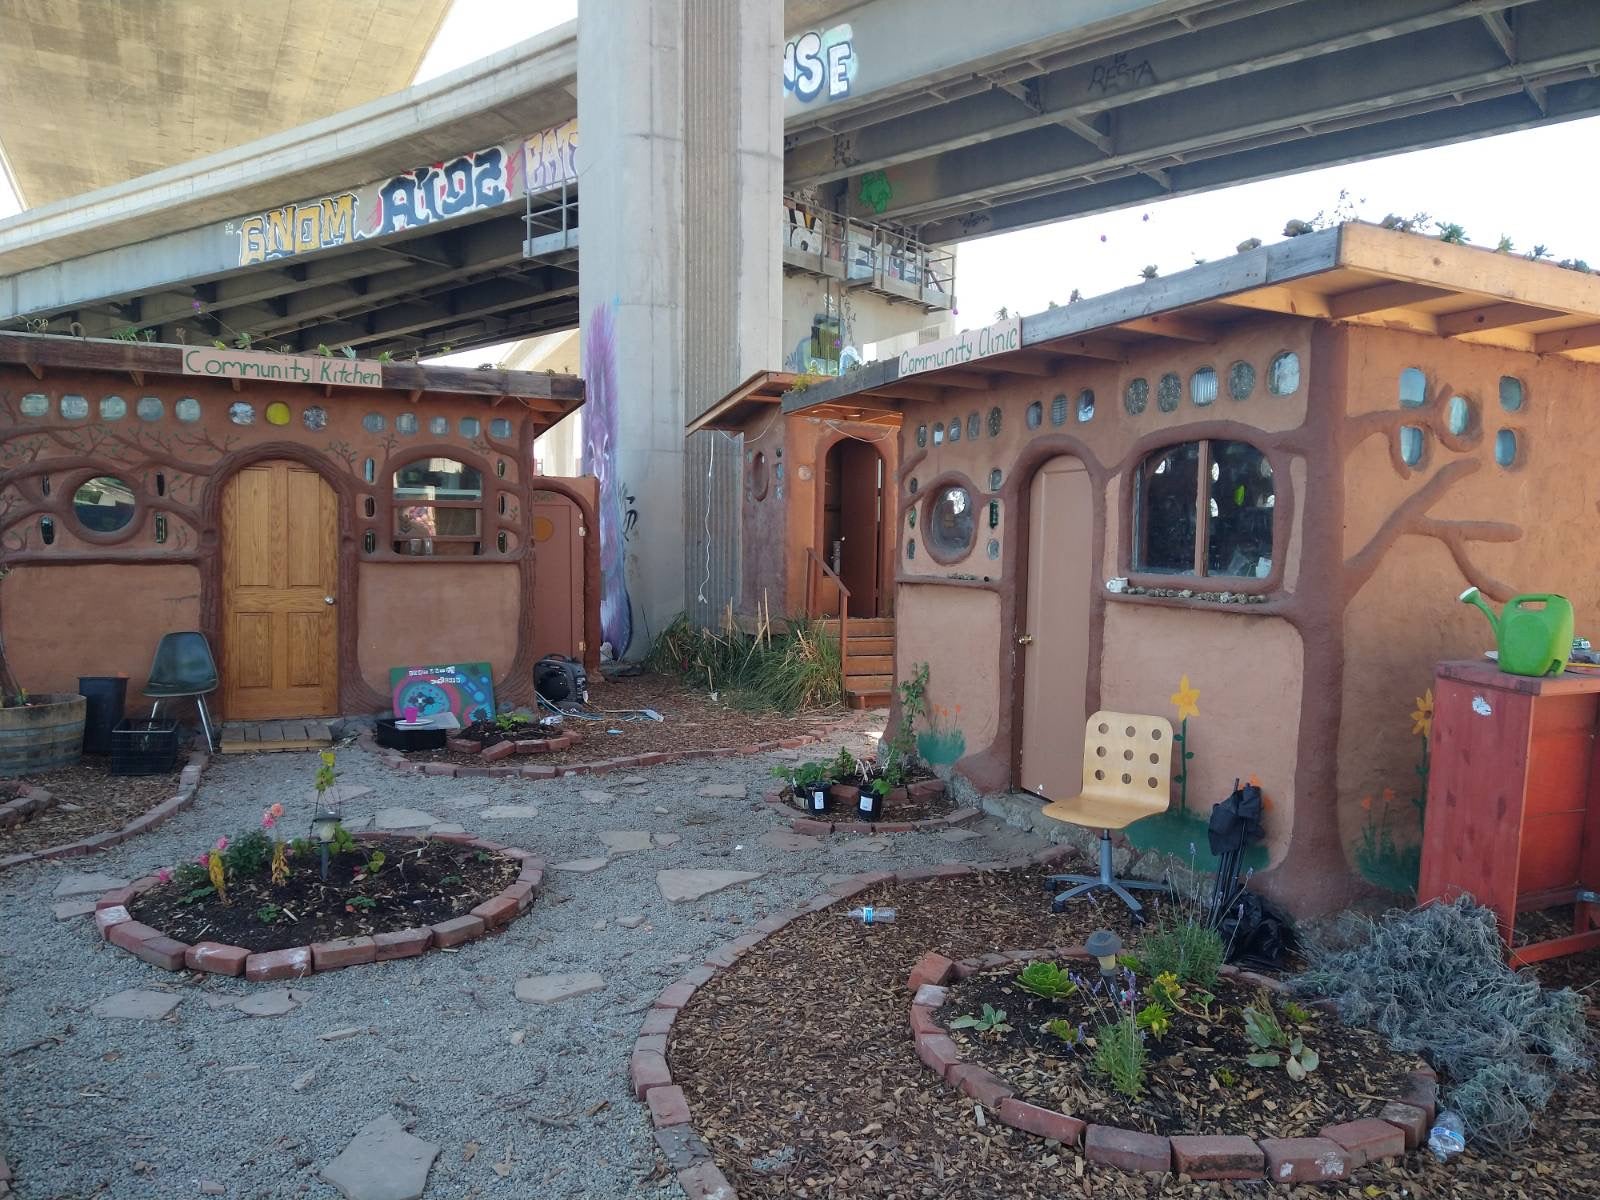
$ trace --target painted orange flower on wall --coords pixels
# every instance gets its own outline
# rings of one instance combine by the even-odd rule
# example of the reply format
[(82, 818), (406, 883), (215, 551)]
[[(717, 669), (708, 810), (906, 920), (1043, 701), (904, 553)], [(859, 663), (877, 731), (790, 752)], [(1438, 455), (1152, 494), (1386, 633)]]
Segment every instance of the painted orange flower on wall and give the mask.
[(1181, 676), (1179, 689), (1169, 699), (1177, 710), (1177, 719), (1181, 722), (1192, 716), (1198, 717), (1199, 713), (1198, 702), (1200, 695), (1199, 691), (1191, 686), (1186, 674)]
[(1434, 703), (1431, 688), (1425, 691), (1423, 696), (1416, 698), (1416, 706), (1411, 715), (1413, 722), (1413, 734), (1427, 737), (1431, 736), (1431, 725)]

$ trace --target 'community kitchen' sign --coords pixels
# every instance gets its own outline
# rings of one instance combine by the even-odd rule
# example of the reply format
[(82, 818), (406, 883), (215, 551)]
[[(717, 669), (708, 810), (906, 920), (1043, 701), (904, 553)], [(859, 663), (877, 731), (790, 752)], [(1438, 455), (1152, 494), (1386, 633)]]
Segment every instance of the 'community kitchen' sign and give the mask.
[(959, 365), (986, 357), (1021, 349), (1021, 318), (1012, 318), (975, 330), (969, 330), (951, 337), (923, 344), (903, 351), (899, 356), (898, 373), (901, 378), (917, 373)]
[(381, 362), (351, 359), (342, 357), (296, 356), (238, 350), (197, 349), (185, 349), (182, 358), (183, 374), (215, 378), (363, 387), (383, 387)]

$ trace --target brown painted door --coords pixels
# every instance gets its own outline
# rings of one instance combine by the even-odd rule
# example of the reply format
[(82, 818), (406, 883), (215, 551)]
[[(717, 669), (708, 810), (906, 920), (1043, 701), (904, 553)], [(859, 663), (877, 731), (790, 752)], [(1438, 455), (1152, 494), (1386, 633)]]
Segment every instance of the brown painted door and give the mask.
[(245, 467), (229, 482), (224, 495), (221, 528), (223, 567), (222, 608), (223, 647), (221, 669), (225, 716), (244, 720), (333, 715), (337, 710), (337, 560), (338, 514), (336, 493), (312, 470), (295, 462), (271, 461)]
[(1081, 788), (1090, 632), (1089, 628), (1093, 541), (1093, 497), (1090, 477), (1079, 459), (1063, 456), (1048, 461), (1037, 471), (1030, 488), (1026, 625), (1018, 650), (1023, 679), (1023, 725), (1020, 786), (1052, 800), (1072, 798)]
[(531, 530), (535, 559), (532, 595), (533, 649), (538, 657), (554, 654), (583, 659), (582, 590), (584, 582), (579, 510), (571, 501), (549, 491), (535, 494), (551, 498), (534, 500), (531, 506)]
[(849, 616), (870, 618), (879, 615), (882, 512), (881, 507), (883, 460), (874, 448), (862, 442), (848, 439), (837, 444), (840, 504), (839, 535), (841, 539), (839, 576), (851, 593)]

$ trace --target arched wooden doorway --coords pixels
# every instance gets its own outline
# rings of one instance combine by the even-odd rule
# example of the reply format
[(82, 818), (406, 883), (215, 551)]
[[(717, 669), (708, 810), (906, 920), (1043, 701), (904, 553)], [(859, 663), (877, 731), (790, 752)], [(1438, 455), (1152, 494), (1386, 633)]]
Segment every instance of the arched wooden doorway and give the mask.
[(586, 647), (583, 602), (585, 596), (583, 518), (578, 506), (570, 497), (553, 490), (536, 488), (532, 493), (529, 532), (535, 562), (532, 595), (532, 652), (535, 659), (554, 654), (584, 660)]
[(869, 618), (887, 614), (892, 582), (885, 578), (884, 555), (885, 514), (884, 507), (885, 461), (870, 443), (846, 437), (828, 449), (824, 462), (822, 530), (822, 553), (850, 591), (849, 616)]

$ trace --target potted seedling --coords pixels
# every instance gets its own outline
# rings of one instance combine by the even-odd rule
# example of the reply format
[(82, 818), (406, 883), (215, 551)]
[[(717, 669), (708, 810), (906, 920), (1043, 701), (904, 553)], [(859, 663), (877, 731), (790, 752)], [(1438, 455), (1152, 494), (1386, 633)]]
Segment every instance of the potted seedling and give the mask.
[(881, 754), (881, 762), (874, 765), (863, 764), (861, 774), (867, 781), (860, 794), (858, 808), (862, 817), (870, 821), (878, 821), (889, 803), (902, 804), (908, 796), (905, 781), (905, 759), (890, 747), (885, 747)]
[(816, 762), (805, 762), (790, 770), (780, 767), (774, 767), (772, 772), (776, 777), (787, 780), (791, 797), (797, 806), (811, 813), (821, 813), (827, 811), (829, 804), (830, 775), (827, 764)]
[(832, 782), (829, 788), (830, 801), (844, 809), (855, 809), (862, 792), (861, 784), (864, 777), (860, 762), (846, 749), (842, 749), (829, 766), (827, 771)]

